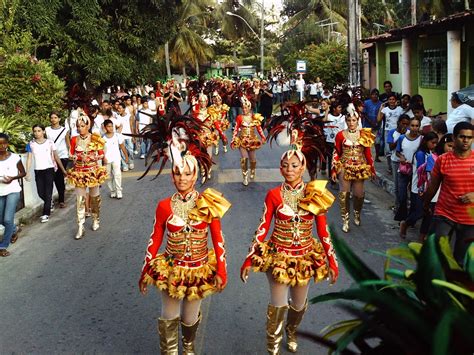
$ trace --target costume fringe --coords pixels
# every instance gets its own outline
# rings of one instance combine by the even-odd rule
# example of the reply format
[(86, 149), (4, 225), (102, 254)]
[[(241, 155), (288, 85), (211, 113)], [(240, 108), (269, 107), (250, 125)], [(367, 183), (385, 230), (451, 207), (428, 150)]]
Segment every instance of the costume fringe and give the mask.
[(185, 298), (189, 301), (202, 299), (218, 291), (214, 284), (217, 267), (217, 263), (215, 254), (212, 249), (208, 254), (208, 263), (194, 268), (186, 266), (182, 266), (174, 265), (173, 260), (161, 253), (155, 258), (149, 262), (149, 270), (143, 280), (148, 285), (153, 285), (162, 291), (166, 291), (170, 297), (181, 300)]
[(76, 170), (74, 167), (68, 170), (67, 178), (68, 184), (78, 187), (84, 188), (89, 187), (94, 187), (103, 184), (107, 179), (107, 170), (105, 166), (97, 166), (88, 170), (80, 171), (82, 170)]
[(255, 150), (259, 149), (262, 145), (262, 142), (257, 138), (245, 137), (241, 138), (237, 136), (234, 140), (234, 144), (235, 148), (240, 148), (240, 147), (246, 150)]
[(313, 246), (311, 250), (304, 255), (298, 256), (292, 256), (285, 253), (277, 251), (274, 243), (270, 241), (261, 242), (256, 245), (255, 252), (251, 257), (252, 264), (254, 272), (266, 272), (270, 269), (275, 281), (280, 283), (294, 287), (307, 285), (311, 278), (316, 282), (320, 282), (326, 278), (328, 274), (328, 268), (326, 260), (326, 255), (320, 242), (313, 239)]

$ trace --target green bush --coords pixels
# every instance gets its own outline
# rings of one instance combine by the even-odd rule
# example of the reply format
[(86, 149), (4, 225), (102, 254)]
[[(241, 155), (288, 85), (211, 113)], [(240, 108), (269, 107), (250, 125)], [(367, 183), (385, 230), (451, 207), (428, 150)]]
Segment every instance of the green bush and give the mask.
[[(0, 61), (0, 116), (5, 120), (16, 122), (19, 127), (27, 127), (28, 131), (34, 123), (43, 123), (47, 125), (49, 113), (54, 110), (61, 110), (63, 105), (63, 98), (65, 94), (65, 84), (58, 76), (54, 74), (51, 66), (46, 61), (38, 61), (26, 54), (17, 53), (3, 56)], [(15, 146), (21, 150), (25, 145), (15, 141)]]

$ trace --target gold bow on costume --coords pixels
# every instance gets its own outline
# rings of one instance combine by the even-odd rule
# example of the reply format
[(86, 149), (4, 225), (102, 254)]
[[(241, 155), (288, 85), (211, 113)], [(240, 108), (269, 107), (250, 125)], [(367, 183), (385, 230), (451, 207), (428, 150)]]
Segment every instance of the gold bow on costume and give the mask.
[(365, 147), (371, 147), (375, 142), (375, 136), (372, 132), (370, 128), (362, 128), (360, 132), (360, 137), (358, 141), (360, 145), (364, 146)]
[(323, 180), (314, 180), (306, 184), (304, 197), (299, 201), (299, 207), (315, 215), (327, 212), (333, 203), (335, 199), (334, 195), (329, 191), (326, 188), (327, 181)]
[(231, 203), (225, 199), (221, 193), (211, 188), (207, 188), (198, 198), (196, 201), (196, 206), (189, 211), (189, 218), (193, 220), (200, 221), (204, 221), (210, 224), (213, 218), (222, 218), (223, 216), (231, 206)]
[(90, 150), (103, 150), (105, 145), (105, 140), (95, 133), (93, 133), (90, 140), (89, 147)]
[(255, 113), (252, 118), (252, 119), (255, 123), (260, 125), (263, 120), (264, 117), (260, 114), (259, 113)]

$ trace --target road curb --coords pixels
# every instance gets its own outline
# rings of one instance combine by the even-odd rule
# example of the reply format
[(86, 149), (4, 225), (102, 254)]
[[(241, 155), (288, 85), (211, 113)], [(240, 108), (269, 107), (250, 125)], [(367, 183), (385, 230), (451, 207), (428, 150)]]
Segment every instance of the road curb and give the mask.
[(393, 181), (391, 179), (384, 175), (378, 172), (376, 172), (377, 179), (373, 183), (382, 188), (387, 192), (392, 195), (395, 196), (395, 185)]

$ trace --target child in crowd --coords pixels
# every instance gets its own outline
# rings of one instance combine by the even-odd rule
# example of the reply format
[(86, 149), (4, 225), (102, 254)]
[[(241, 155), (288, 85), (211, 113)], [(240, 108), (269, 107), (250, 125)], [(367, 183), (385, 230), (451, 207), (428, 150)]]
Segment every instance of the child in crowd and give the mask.
[(397, 123), (397, 128), (392, 129), (388, 131), (387, 136), (387, 142), (389, 150), (391, 154), (390, 159), (392, 166), (392, 171), (394, 175), (395, 195), (395, 210), (397, 210), (399, 206), (399, 202), (398, 198), (399, 192), (399, 181), (398, 177), (399, 163), (399, 159), (396, 153), (396, 148), (399, 137), (403, 134), (405, 134), (410, 121), (409, 115), (403, 114), (398, 117)]
[(397, 141), (396, 154), (400, 162), (397, 174), (398, 174), (398, 180), (399, 184), (398, 193), (398, 199), (399, 205), (395, 215), (395, 220), (402, 221), (406, 219), (408, 211), (407, 211), (408, 187), (412, 179), (414, 156), (421, 142), (420, 129), (420, 120), (414, 116), (410, 121), (409, 126), (409, 133), (402, 134)]
[(106, 143), (106, 147), (107, 173), (109, 177), (108, 181), (108, 185), (110, 192), (110, 197), (120, 199), (124, 196), (122, 194), (121, 177), (121, 159), (120, 150), (121, 150), (125, 158), (126, 165), (129, 159), (122, 135), (114, 132), (114, 123), (110, 120), (104, 120), (104, 126), (106, 133), (102, 136)]
[(424, 107), (421, 105), (414, 105), (412, 108), (413, 115), (420, 120), (420, 130), (421, 134), (425, 134), (431, 131), (431, 118), (424, 115)]
[(387, 102), (381, 105), (378, 115), (377, 119), (378, 123), (383, 122), (384, 132), (383, 136), (384, 142), (384, 152), (386, 157), (388, 168), (388, 174), (392, 176), (391, 155), (391, 150), (388, 143), (388, 137), (389, 131), (397, 128), (398, 119), (403, 112), (403, 110), (397, 103), (397, 97), (395, 93), (389, 93), (388, 96)]
[(43, 210), (40, 220), (43, 223), (48, 222), (51, 211), (54, 178), (55, 172), (58, 168), (62, 171), (63, 175), (68, 175), (57, 153), (56, 146), (53, 141), (46, 138), (45, 126), (36, 123), (32, 128), (34, 139), (27, 144), (26, 149), (27, 154), (26, 171), (26, 180), (31, 181), (30, 168), (34, 160), (34, 173), (38, 196), (44, 201)]
[[(438, 143), (435, 148), (433, 153), (429, 156), (428, 156), (425, 169), (427, 176), (426, 182), (424, 187), (422, 187), (425, 192), (428, 186), (435, 163), (438, 157), (447, 152), (453, 151), (454, 146), (453, 135), (451, 134), (446, 134), (440, 138), (439, 137)], [(429, 214), (425, 214), (423, 218), (422, 223), (420, 227), (420, 240), (424, 241), (428, 233), (431, 224), (432, 216), (432, 212), (434, 211), (436, 203), (439, 196), (440, 190), (439, 188), (437, 192), (431, 201)], [(420, 182), (418, 185), (420, 186)]]
[(413, 171), (411, 183), (410, 204), (410, 209), (407, 218), (400, 223), (400, 237), (405, 240), (406, 236), (407, 228), (414, 226), (419, 219), (423, 217), (423, 189), (419, 189), (418, 184), (418, 170), (427, 160), (427, 159), (432, 153), (438, 142), (438, 135), (434, 132), (428, 132), (423, 138), (413, 158)]

